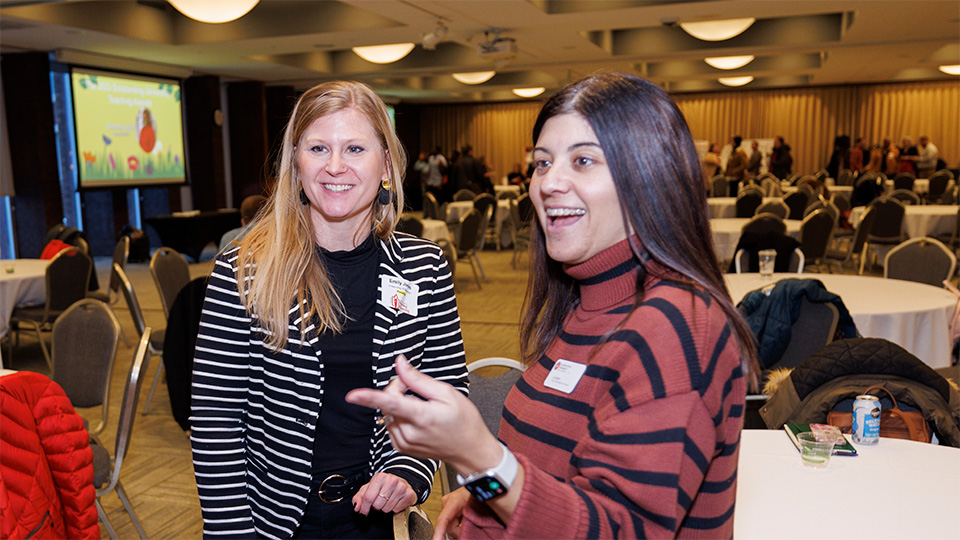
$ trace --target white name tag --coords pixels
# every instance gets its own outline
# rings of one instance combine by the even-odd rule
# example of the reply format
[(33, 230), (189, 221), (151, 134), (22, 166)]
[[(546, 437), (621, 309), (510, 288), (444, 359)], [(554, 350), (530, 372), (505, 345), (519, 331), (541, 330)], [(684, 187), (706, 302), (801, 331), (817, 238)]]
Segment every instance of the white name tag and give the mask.
[(380, 302), (385, 306), (395, 310), (400, 313), (404, 313), (414, 316), (418, 316), (418, 302), (419, 286), (401, 278), (390, 276), (381, 276), (381, 282), (380, 289), (381, 293)]
[(570, 394), (576, 387), (586, 370), (586, 365), (562, 359), (558, 359), (544, 381), (545, 386), (565, 393)]

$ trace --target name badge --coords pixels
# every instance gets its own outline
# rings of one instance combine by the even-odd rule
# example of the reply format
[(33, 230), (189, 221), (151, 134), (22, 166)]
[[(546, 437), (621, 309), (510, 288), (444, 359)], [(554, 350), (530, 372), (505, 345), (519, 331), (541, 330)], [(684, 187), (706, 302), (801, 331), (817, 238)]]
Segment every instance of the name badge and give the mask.
[(404, 279), (392, 276), (381, 276), (381, 284), (380, 289), (381, 293), (380, 302), (385, 306), (395, 310), (400, 313), (404, 313), (413, 316), (418, 316), (418, 302), (419, 286)]
[(558, 359), (544, 381), (544, 385), (549, 388), (557, 390), (564, 393), (569, 394), (574, 390), (585, 372), (587, 365), (562, 359)]

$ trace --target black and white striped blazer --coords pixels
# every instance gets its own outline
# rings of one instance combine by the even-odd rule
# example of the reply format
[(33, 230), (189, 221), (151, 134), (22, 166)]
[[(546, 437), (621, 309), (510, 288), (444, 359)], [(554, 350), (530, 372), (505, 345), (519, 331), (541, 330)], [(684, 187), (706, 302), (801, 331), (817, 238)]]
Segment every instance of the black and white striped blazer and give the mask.
[[(287, 345), (278, 353), (263, 345), (264, 333), (255, 316), (247, 313), (239, 297), (236, 278), (237, 247), (219, 254), (207, 288), (195, 353), (192, 390), (191, 437), (195, 472), (204, 523), (204, 537), (249, 537), (290, 538), (299, 525), (306, 506), (311, 479), (312, 449), (323, 396), (324, 366), (315, 324), (309, 324), (305, 342), (300, 339), (298, 306), (291, 307)], [(376, 387), (383, 388), (394, 376), (394, 359), (402, 353), (421, 371), (467, 392), (467, 380), (460, 325), (450, 271), (439, 247), (427, 241), (397, 232), (389, 241), (379, 241), (379, 275), (397, 277), (419, 286), (417, 317), (402, 313), (383, 304), (378, 290), (372, 349), (372, 376)], [(385, 429), (379, 426), (371, 435), (370, 468), (375, 471), (392, 473), (409, 481), (422, 502), (426, 500), (439, 462), (406, 456), (393, 449)]]

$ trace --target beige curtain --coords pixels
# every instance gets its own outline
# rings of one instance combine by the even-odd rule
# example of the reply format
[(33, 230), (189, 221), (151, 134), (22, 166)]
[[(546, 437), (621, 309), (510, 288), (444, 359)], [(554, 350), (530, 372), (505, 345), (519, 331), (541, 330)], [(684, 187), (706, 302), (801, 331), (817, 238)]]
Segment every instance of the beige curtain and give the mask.
[[(782, 136), (792, 148), (794, 173), (814, 172), (826, 166), (831, 156), (834, 137), (848, 134), (853, 141), (860, 136), (875, 144), (890, 136), (898, 145), (903, 136), (910, 136), (915, 144), (919, 136), (927, 134), (938, 147), (942, 158), (951, 166), (957, 166), (960, 155), (960, 82), (935, 82), (833, 86), (767, 90), (743, 90), (715, 93), (681, 94), (673, 96), (686, 117), (694, 138), (724, 144), (738, 134), (746, 139)], [(530, 139), (533, 124), (542, 102), (445, 105), (424, 107), (421, 112), (421, 148), (429, 149), (439, 144), (447, 156), (467, 143), (473, 146), (475, 156), (486, 156), (497, 181), (509, 171), (514, 162), (524, 162), (524, 148), (532, 144)]]

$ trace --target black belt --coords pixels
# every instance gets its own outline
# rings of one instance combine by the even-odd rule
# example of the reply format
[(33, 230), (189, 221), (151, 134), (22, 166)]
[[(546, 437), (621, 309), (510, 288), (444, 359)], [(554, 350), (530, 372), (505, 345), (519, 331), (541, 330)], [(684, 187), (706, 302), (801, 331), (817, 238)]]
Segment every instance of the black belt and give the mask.
[(369, 471), (365, 469), (356, 473), (344, 475), (345, 474), (330, 474), (320, 481), (319, 486), (316, 492), (322, 502), (329, 504), (334, 504), (356, 493), (363, 484), (370, 478)]

